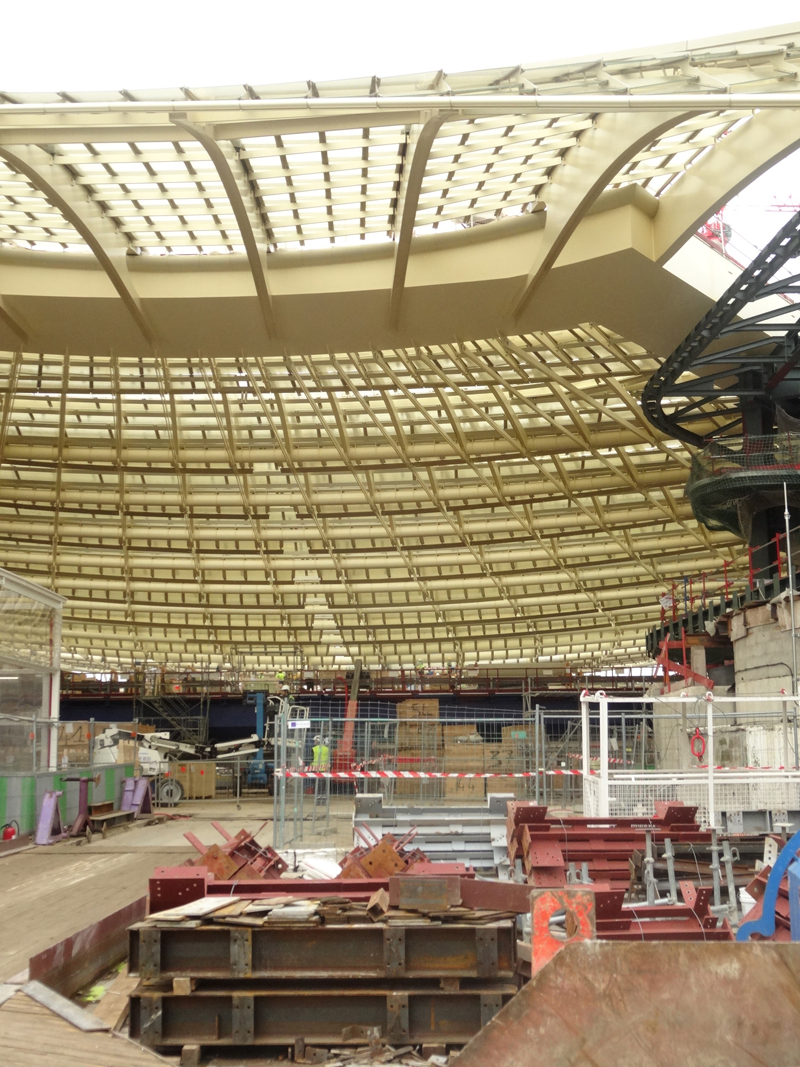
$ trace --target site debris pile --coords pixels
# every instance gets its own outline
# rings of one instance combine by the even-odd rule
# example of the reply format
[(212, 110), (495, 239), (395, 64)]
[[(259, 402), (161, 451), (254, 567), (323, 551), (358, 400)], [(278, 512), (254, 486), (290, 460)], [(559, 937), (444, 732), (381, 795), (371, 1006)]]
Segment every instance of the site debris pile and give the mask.
[(204, 895), (174, 908), (154, 913), (130, 929), (129, 971), (141, 979), (131, 998), (131, 1036), (148, 1047), (203, 1046), (302, 1046), (306, 1058), (313, 1047), (374, 1045), (375, 1053), (389, 1045), (463, 1046), (516, 993), (516, 911), (474, 906), (462, 902), (460, 876), (435, 877), (407, 875), (389, 877), (364, 900), (336, 891), (339, 880), (328, 881), (326, 896), (309, 893), (309, 883), (299, 879), (282, 880), (280, 893), (265, 894), (262, 883), (241, 881), (234, 896)]
[[(735, 897), (737, 887), (750, 882), (749, 861), (755, 859), (756, 839), (740, 838), (745, 859), (696, 822), (696, 809), (677, 803), (660, 803), (652, 817), (619, 819), (550, 815), (546, 807), (504, 799), (501, 822), (497, 795), (491, 800), (491, 848), (503, 847), (503, 869), (511, 878), (480, 879), (465, 862), (434, 862), (418, 846), (416, 827), (378, 834), (384, 815), (370, 797), (371, 825), (355, 820), (356, 846), (342, 859), (338, 877), (312, 880), (291, 876), (284, 859), (243, 831), (233, 837), (217, 826), (225, 840), (219, 847), (192, 841), (202, 858), (181, 867), (156, 869), (150, 883), (150, 915), (130, 931), (129, 970), (141, 980), (131, 997), (131, 1036), (152, 1048), (286, 1047), (298, 1062), (325, 1062), (326, 1050), (359, 1049), (379, 1063), (417, 1046), (452, 1050), (468, 1043), (568, 940), (648, 942), (680, 941), (729, 942), (733, 939), (728, 906), (720, 904), (723, 883)], [(439, 812), (440, 830), (457, 837), (461, 823)]]

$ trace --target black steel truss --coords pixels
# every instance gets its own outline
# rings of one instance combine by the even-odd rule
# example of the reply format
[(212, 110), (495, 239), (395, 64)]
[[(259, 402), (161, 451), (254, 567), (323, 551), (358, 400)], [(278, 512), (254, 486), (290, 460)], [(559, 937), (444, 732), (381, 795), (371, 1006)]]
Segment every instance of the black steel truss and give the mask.
[[(800, 303), (767, 310), (745, 310), (758, 301), (774, 296), (800, 297), (800, 272), (783, 278), (774, 277), (785, 265), (800, 256), (800, 211), (772, 239), (650, 379), (643, 392), (642, 407), (650, 422), (671, 436), (697, 447), (742, 425), (745, 404), (760, 404), (774, 410), (776, 389), (800, 362), (800, 323), (789, 317), (800, 310)], [(713, 422), (714, 429), (702, 436), (687, 425), (700, 421)]]

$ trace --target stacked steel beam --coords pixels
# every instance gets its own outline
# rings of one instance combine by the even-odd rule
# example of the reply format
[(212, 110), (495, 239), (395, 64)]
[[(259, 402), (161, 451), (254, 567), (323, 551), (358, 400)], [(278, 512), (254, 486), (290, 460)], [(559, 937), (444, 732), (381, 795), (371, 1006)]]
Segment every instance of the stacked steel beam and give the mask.
[(628, 890), (631, 882), (631, 864), (635, 853), (645, 851), (649, 837), (652, 846), (662, 845), (666, 842), (708, 846), (711, 841), (711, 831), (702, 831), (695, 820), (696, 809), (681, 804), (657, 802), (654, 817), (637, 819), (593, 818), (569, 815), (547, 818), (547, 807), (525, 803), (509, 803), (506, 830), (509, 861), (513, 868), (520, 859), (528, 883), (538, 888), (560, 888), (575, 880), (588, 880), (599, 888)]
[(359, 832), (368, 832), (378, 838), (389, 832), (399, 839), (411, 831), (416, 832), (415, 843), (434, 862), (461, 862), (483, 873), (505, 875), (508, 868), (506, 854), (505, 828), (507, 802), (515, 798), (509, 794), (491, 794), (484, 804), (435, 806), (413, 805), (384, 805), (382, 794), (358, 794), (355, 799), (354, 824), (354, 844), (360, 844)]
[(729, 920), (719, 918), (712, 909), (713, 885), (696, 887), (691, 879), (676, 879), (672, 869), (675, 892), (670, 903), (624, 903), (631, 893), (634, 856), (647, 850), (651, 867), (656, 847), (686, 845), (696, 849), (711, 847), (711, 831), (701, 831), (695, 819), (696, 809), (677, 803), (658, 803), (652, 819), (599, 819), (571, 816), (547, 818), (547, 809), (533, 804), (509, 803), (506, 828), (510, 863), (523, 865), (527, 884), (538, 889), (564, 889), (572, 882), (593, 893), (596, 935), (600, 940), (733, 940)]
[[(199, 866), (158, 870), (151, 883), (151, 914), (130, 930), (129, 971), (141, 979), (131, 998), (131, 1037), (152, 1048), (183, 1048), (186, 1061), (204, 1047), (287, 1046), (297, 1058), (307, 1046), (416, 1045), (463, 1046), (516, 992), (516, 910), (474, 905), (460, 887), (476, 885), (461, 866), (444, 864), (437, 878), (411, 872), (383, 879), (343, 878), (315, 884), (295, 878), (267, 880), (242, 880), (222, 894), (212, 889), (227, 885)], [(414, 857), (422, 870), (435, 870), (439, 865)]]

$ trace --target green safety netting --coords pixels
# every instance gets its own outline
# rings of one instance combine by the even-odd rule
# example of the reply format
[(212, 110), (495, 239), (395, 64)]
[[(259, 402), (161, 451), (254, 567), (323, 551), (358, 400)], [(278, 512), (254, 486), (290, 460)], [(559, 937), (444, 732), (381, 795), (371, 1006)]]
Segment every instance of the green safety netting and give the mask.
[(686, 489), (696, 519), (712, 530), (725, 529), (749, 541), (754, 515), (764, 510), (784, 505), (784, 483), (787, 487), (790, 506), (800, 507), (800, 433), (780, 433), (771, 435), (741, 438), (722, 438), (711, 443), (693, 456), (691, 472)]

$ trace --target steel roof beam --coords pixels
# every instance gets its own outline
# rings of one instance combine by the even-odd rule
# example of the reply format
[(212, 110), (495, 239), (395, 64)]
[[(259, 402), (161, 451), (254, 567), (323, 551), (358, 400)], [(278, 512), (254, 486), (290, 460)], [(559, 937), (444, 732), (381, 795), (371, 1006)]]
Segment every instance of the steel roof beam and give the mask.
[(447, 116), (441, 113), (426, 120), (413, 144), (410, 165), (406, 159), (407, 177), (402, 183), (398, 198), (398, 214), (401, 220), (396, 234), (393, 280), (390, 298), (390, 324), (394, 327), (398, 326), (418, 205), (426, 167), (434, 141)]
[[(218, 174), (233, 211), (246, 253), (253, 279), (264, 325), (268, 336), (273, 339), (277, 337), (277, 330), (267, 276), (266, 244), (258, 240), (251, 222), (251, 213), (259, 219), (260, 213), (257, 202), (249, 183), (243, 173), (236, 175), (231, 161), (219, 143), (208, 129), (186, 120), (183, 116), (175, 114), (170, 116), (174, 125), (186, 132), (200, 143), (208, 155)], [(233, 160), (234, 164), (238, 167), (238, 160)]]
[(724, 91), (685, 93), (619, 93), (559, 94), (515, 91), (510, 93), (352, 97), (280, 97), (253, 99), (226, 99), (204, 100), (166, 99), (158, 101), (112, 101), (0, 104), (0, 119), (35, 116), (132, 115), (151, 114), (169, 116), (176, 114), (264, 114), (273, 117), (287, 113), (325, 114), (330, 112), (361, 116), (403, 110), (442, 112), (449, 116), (532, 114), (554, 114), (657, 112), (678, 110), (692, 112), (732, 110), (800, 109), (800, 92), (755, 93)]
[(78, 233), (90, 249), (103, 269), (120, 297), (141, 334), (149, 346), (154, 346), (156, 338), (128, 272), (126, 256), (132, 247), (102, 211), (74, 182), (68, 169), (53, 161), (53, 157), (42, 149), (33, 145), (0, 145), (0, 156), (39, 189)]
[(795, 122), (786, 123), (786, 116), (775, 112), (765, 111), (754, 115), (745, 123), (718, 141), (713, 148), (683, 173), (680, 180), (661, 197), (658, 211), (653, 221), (655, 262), (662, 264), (671, 258), (692, 234), (723, 205), (768, 169), (797, 149), (800, 144), (800, 126)]
[(674, 111), (670, 114), (646, 115), (624, 118), (619, 115), (605, 115), (598, 118), (593, 129), (585, 132), (576, 147), (567, 151), (560, 166), (554, 169), (552, 179), (541, 191), (546, 207), (545, 228), (536, 245), (536, 253), (523, 290), (513, 307), (512, 318), (517, 322), (526, 311), (534, 295), (588, 210), (618, 173), (643, 148), (688, 117), (685, 112)]

